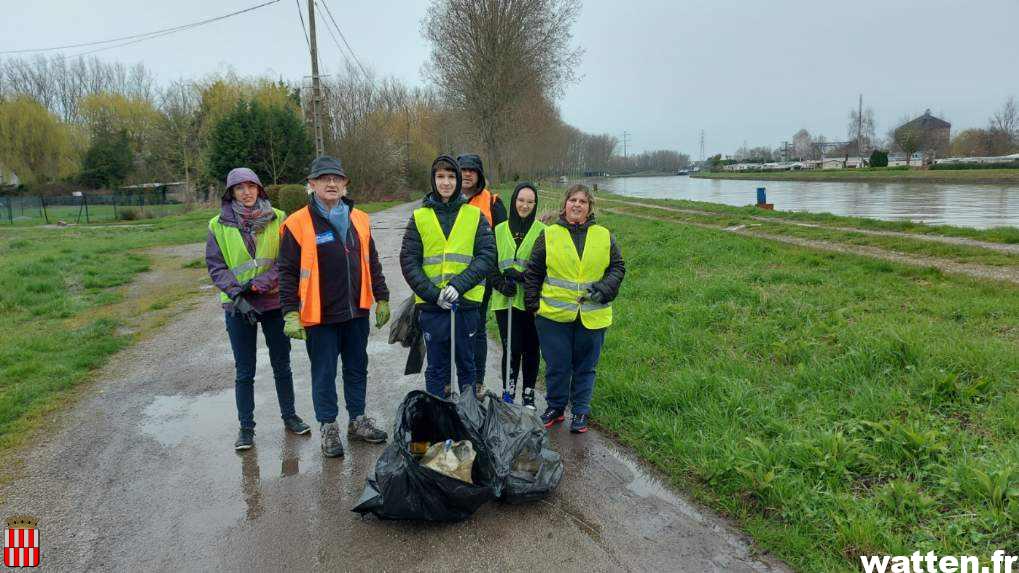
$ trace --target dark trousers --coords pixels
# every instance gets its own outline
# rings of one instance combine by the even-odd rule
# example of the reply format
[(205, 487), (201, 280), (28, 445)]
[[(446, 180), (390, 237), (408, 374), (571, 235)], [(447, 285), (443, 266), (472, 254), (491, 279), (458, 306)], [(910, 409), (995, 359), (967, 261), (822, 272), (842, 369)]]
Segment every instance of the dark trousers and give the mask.
[[(250, 325), (244, 318), (225, 312), (225, 323), (235, 361), (235, 398), (239, 421), (242, 428), (254, 428), (254, 381), (256, 370), (257, 344), (258, 325)], [(259, 320), (265, 342), (268, 348), (279, 406), (283, 418), (295, 415), (293, 381), (290, 363), (290, 340), (283, 332), (284, 319), (279, 309), (261, 313)]]
[(492, 288), (486, 283), (482, 302), (479, 310), (480, 326), (480, 331), (482, 335), (475, 338), (474, 343), (474, 380), (478, 386), (483, 386), (486, 371), (487, 353), (488, 344), (487, 335), (487, 322), (489, 305), (492, 293)]
[(579, 318), (572, 323), (560, 323), (539, 316), (534, 320), (540, 343), (541, 351), (546, 363), (546, 400), (549, 407), (563, 409), (570, 403), (572, 414), (588, 414), (595, 384), (596, 367), (604, 340), (606, 329), (588, 329), (583, 326)]
[(515, 398), (516, 392), (516, 384), (521, 365), (523, 370), (523, 387), (534, 389), (539, 368), (540, 356), (540, 347), (533, 314), (513, 307), (512, 312), (512, 336), (510, 358), (509, 384), (507, 384), (505, 362), (507, 351), (507, 333), (509, 310), (496, 310), (495, 315), (499, 330), (502, 344), (503, 355), (500, 368), (504, 391), (508, 389)]
[(346, 408), (350, 421), (364, 414), (365, 408), (368, 364), (367, 347), (369, 332), (369, 320), (367, 316), (338, 323), (317, 325), (306, 328), (306, 346), (311, 364), (312, 396), (316, 419), (320, 423), (334, 423), (338, 414), (338, 402), (336, 383), (338, 360), (342, 360), (343, 388)]
[[(419, 314), (419, 323), (423, 332), (426, 347), (427, 363), (425, 371), (426, 391), (440, 397), (445, 397), (445, 387), (451, 384), (450, 351), (450, 312), (422, 310)], [(461, 393), (475, 385), (475, 338), (486, 338), (485, 333), (482, 329), (478, 309), (467, 309), (459, 308), (456, 313), (456, 367)]]

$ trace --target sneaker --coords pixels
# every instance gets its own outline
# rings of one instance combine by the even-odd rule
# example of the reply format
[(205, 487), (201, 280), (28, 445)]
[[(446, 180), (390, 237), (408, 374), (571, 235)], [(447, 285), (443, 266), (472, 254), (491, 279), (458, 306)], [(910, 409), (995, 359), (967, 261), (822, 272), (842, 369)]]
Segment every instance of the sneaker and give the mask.
[(348, 428), (348, 436), (370, 443), (383, 443), (387, 440), (388, 436), (386, 432), (376, 428), (374, 419), (361, 415), (349, 423)]
[(321, 446), (322, 452), (325, 457), (341, 457), (345, 454), (340, 439), (338, 426), (335, 421), (329, 423), (323, 423), (320, 428), (321, 438)]
[(234, 446), (236, 451), (246, 450), (252, 448), (254, 444), (253, 442), (255, 431), (253, 428), (241, 428)]
[(575, 434), (586, 433), (588, 430), (588, 414), (575, 414), (572, 418), (570, 426), (570, 432)]
[(545, 428), (549, 428), (558, 423), (563, 422), (565, 418), (563, 409), (560, 409), (549, 407), (541, 416)]
[(505, 403), (509, 404), (513, 404), (514, 402), (514, 398), (510, 393), (509, 391), (504, 391), (502, 397), (502, 401)]
[(531, 410), (536, 410), (534, 392), (534, 388), (525, 388), (523, 391), (523, 406)]
[(286, 429), (295, 434), (300, 435), (305, 435), (310, 433), (311, 429), (299, 416), (294, 415), (283, 419), (283, 422)]

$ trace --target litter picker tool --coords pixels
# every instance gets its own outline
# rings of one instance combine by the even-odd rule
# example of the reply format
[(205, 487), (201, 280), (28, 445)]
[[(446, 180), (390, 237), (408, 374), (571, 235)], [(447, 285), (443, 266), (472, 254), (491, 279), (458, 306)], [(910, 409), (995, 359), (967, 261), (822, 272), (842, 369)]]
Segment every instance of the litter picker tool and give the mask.
[(456, 312), (458, 304), (455, 301), (450, 308), (450, 335), (451, 339), (450, 344), (450, 368), (451, 394), (457, 402), (460, 396), (460, 388), (456, 364)]

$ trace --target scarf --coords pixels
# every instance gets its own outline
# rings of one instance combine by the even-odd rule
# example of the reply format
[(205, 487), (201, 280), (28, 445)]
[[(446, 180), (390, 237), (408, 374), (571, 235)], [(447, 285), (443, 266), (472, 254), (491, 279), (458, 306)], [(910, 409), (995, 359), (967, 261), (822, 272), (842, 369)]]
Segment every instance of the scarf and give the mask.
[(239, 229), (247, 234), (254, 235), (263, 230), (270, 221), (274, 218), (275, 214), (271, 206), (270, 202), (267, 198), (259, 197), (256, 203), (250, 207), (244, 207), (240, 201), (234, 200), (230, 202), (237, 221)]
[(350, 224), (350, 220), (349, 216), (350, 210), (349, 206), (341, 199), (336, 206), (327, 211), (325, 205), (321, 203), (317, 196), (313, 196), (314, 205), (318, 213), (327, 219), (337, 234), (341, 244), (345, 244)]

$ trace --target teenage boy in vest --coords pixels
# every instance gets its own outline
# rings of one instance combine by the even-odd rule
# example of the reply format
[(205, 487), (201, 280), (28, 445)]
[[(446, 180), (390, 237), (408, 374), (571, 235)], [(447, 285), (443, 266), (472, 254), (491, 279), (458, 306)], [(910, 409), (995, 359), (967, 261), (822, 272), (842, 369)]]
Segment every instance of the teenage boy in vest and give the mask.
[(496, 267), (496, 248), (491, 229), (481, 210), (467, 204), (461, 191), (462, 183), (461, 171), (452, 157), (444, 155), (437, 158), (431, 168), (432, 189), (410, 219), (402, 242), (400, 261), (403, 276), (415, 294), (419, 311), (419, 323), (425, 335), (427, 362), (425, 376), (427, 392), (442, 397), (448, 396), (451, 382), (450, 359), (450, 311), (454, 310), (456, 325), (456, 370), (461, 391), (471, 390), (475, 383), (475, 351), (477, 339), (488, 342), (479, 312), (484, 294), (484, 278)]
[(374, 443), (386, 442), (387, 434), (376, 427), (374, 420), (365, 416), (365, 404), (368, 361), (369, 310), (376, 300), (376, 327), (381, 328), (389, 319), (389, 294), (371, 233), (368, 215), (355, 207), (347, 195), (348, 178), (337, 159), (323, 155), (313, 161), (308, 177), (311, 190), (308, 205), (289, 216), (283, 225), (279, 256), (280, 298), (285, 320), (284, 330), (290, 338), (304, 339), (311, 364), (313, 406), (320, 427), (323, 456), (338, 457), (344, 453), (336, 420), (338, 412), (336, 385), (338, 358), (342, 359), (345, 404), (349, 416), (348, 437)]
[[(496, 226), (507, 220), (507, 211), (502, 201), (497, 194), (492, 193), (488, 190), (481, 157), (476, 154), (463, 154), (456, 159), (462, 173), (463, 187), (462, 191), (468, 204), (480, 209), (490, 228), (494, 230)], [(487, 357), (487, 337), (477, 337), (474, 350), (475, 356), (475, 380), (479, 391), (483, 392)], [(486, 330), (488, 310), (492, 293), (491, 283), (485, 282), (482, 302), (479, 310), (482, 331)]]

